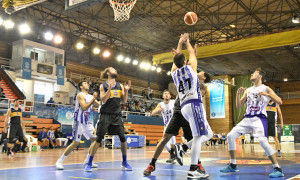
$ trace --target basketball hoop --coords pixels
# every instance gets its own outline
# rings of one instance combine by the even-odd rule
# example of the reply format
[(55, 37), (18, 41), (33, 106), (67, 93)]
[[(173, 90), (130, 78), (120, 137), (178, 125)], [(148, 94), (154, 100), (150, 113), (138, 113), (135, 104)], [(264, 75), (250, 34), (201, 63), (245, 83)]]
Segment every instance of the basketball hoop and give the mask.
[(125, 21), (129, 19), (130, 17), (130, 13), (135, 4), (137, 0), (109, 0), (110, 5), (113, 9), (114, 13), (114, 20), (117, 21)]

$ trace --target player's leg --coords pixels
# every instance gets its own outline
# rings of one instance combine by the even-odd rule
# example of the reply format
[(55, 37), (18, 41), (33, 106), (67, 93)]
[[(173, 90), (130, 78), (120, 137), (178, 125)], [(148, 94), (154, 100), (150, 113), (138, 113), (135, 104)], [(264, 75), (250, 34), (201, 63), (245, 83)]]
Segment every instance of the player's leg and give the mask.
[(233, 128), (227, 136), (228, 144), (228, 148), (230, 156), (230, 164), (225, 168), (220, 170), (220, 171), (225, 173), (230, 172), (235, 172), (239, 171), (236, 160), (236, 142), (235, 140), (243, 134), (249, 133), (252, 129), (251, 128), (246, 125), (248, 125), (248, 121), (251, 119), (245, 118)]
[(281, 150), (280, 142), (279, 141), (277, 136), (276, 136), (274, 137), (273, 137), (275, 142), (275, 146), (278, 153), (278, 157), (282, 157)]
[(78, 123), (79, 122), (74, 122), (73, 126), (72, 135), (73, 142), (67, 147), (61, 157), (57, 160), (56, 165), (56, 169), (61, 170), (63, 170), (64, 169), (63, 164), (63, 162), (68, 155), (72, 152), (72, 150), (80, 144), (81, 137), (83, 132), (82, 128), (82, 124)]
[[(91, 140), (92, 144), (95, 140), (96, 141), (95, 129), (92, 124), (87, 124), (83, 127), (85, 128), (83, 134), (87, 140)], [(86, 158), (83, 164), (84, 166), (84, 168), (87, 164), (90, 158), (90, 154), (88, 153)], [(91, 168), (97, 168), (98, 166), (97, 164), (93, 163), (92, 164)]]

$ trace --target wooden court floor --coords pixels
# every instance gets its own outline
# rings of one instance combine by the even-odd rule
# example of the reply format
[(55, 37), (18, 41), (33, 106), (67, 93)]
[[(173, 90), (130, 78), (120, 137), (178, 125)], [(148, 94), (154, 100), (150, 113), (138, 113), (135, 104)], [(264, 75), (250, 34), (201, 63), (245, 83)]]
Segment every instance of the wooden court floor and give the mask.
[[(184, 166), (167, 164), (165, 162), (169, 155), (166, 151), (163, 152), (156, 166), (157, 170), (148, 177), (144, 177), (143, 172), (149, 163), (156, 147), (151, 146), (146, 148), (132, 149), (128, 149), (128, 160), (134, 171), (128, 172), (121, 171), (121, 153), (119, 149), (106, 149), (100, 148), (94, 160), (99, 166), (92, 173), (84, 172), (82, 164), (87, 154), (87, 149), (72, 152), (66, 159), (64, 163), (65, 171), (59, 171), (55, 169), (55, 163), (62, 153), (64, 149), (46, 149), (45, 151), (25, 153), (18, 153), (15, 157), (9, 158), (4, 154), (0, 154), (0, 179), (7, 179), (11, 180), (16, 179), (32, 180), (55, 179), (109, 179), (132, 180), (147, 179), (160, 180), (186, 179), (186, 174), (189, 167), (190, 157), (184, 157)], [(227, 145), (209, 146), (202, 146), (201, 160), (203, 165), (210, 177), (209, 179), (240, 179), (242, 180), (253, 179), (257, 180), (262, 179), (269, 179), (268, 175), (272, 170), (271, 164), (267, 157), (264, 155), (264, 151), (259, 144), (247, 144), (243, 145), (237, 145), (237, 160), (241, 172), (225, 174), (218, 172), (228, 163), (229, 157), (227, 149)], [(296, 175), (300, 177), (300, 144), (282, 144), (282, 150), (283, 156), (278, 159), (286, 177), (280, 179), (296, 179)]]

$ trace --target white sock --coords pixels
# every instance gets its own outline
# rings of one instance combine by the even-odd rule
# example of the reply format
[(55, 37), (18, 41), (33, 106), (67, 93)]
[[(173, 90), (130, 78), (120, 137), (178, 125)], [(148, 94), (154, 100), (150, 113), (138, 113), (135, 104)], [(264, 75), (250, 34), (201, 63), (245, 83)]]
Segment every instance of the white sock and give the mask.
[(198, 164), (198, 160), (200, 155), (201, 149), (201, 136), (193, 136), (193, 141), (191, 149), (191, 165), (196, 165)]
[(87, 163), (89, 161), (90, 155), (91, 154), (87, 154), (87, 156), (84, 162), (85, 163)]
[(277, 168), (275, 167), (280, 168), (279, 164), (273, 164), (273, 168)]
[(62, 163), (65, 159), (67, 156), (66, 157), (63, 153), (62, 155), (58, 161), (58, 162)]
[(234, 164), (238, 164), (236, 162), (236, 159), (230, 159), (230, 163)]

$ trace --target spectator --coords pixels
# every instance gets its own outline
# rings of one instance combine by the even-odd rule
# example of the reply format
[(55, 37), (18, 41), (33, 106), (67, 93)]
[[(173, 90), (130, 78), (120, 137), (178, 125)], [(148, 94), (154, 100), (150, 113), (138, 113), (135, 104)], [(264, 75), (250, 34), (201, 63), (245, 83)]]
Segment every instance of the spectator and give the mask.
[(2, 130), (0, 144), (1, 146), (2, 142), (4, 146), (3, 147), (3, 152), (6, 152), (7, 150), (7, 144), (8, 142), (7, 133), (6, 133)]
[(254, 137), (252, 132), (251, 131), (250, 138), (250, 143), (253, 144), (254, 142)]
[(221, 145), (224, 141), (224, 146), (226, 144), (226, 140), (227, 138), (225, 133), (222, 133), (221, 140)]
[(68, 139), (64, 137), (66, 137), (61, 131), (59, 126), (56, 130), (55, 134), (55, 138), (59, 141), (59, 146), (62, 146), (62, 142), (64, 142), (64, 147), (66, 147), (68, 142)]
[(56, 139), (54, 135), (53, 127), (51, 126), (47, 133), (47, 137), (50, 143), (49, 146), (51, 148), (55, 148), (56, 146)]
[(50, 107), (54, 107), (54, 105), (55, 101), (54, 103), (52, 96), (49, 101), (48, 99), (46, 106)]
[(47, 135), (45, 127), (43, 127), (41, 132), (40, 130), (38, 137), (38, 141), (40, 141), (42, 143), (41, 146), (48, 146), (49, 144), (49, 140), (47, 139)]
[(145, 97), (147, 96), (146, 93), (145, 89), (143, 89), (142, 92), (142, 96)]

